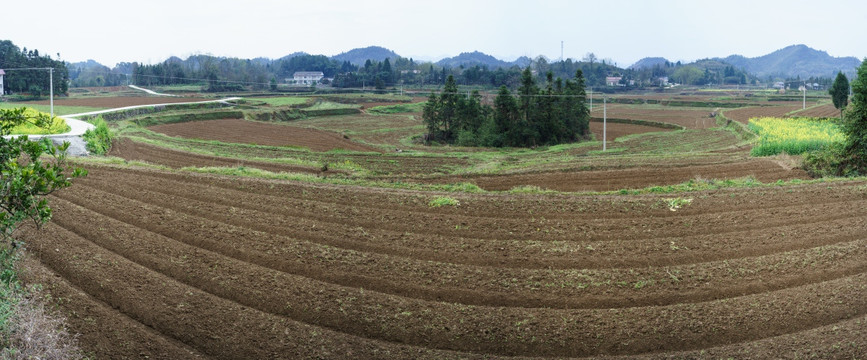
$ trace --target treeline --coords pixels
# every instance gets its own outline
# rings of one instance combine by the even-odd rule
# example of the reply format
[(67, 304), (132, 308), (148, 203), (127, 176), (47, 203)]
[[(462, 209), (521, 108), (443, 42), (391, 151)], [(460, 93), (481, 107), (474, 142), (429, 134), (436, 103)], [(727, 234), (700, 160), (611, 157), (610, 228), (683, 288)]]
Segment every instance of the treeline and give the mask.
[[(184, 60), (174, 57), (155, 65), (132, 64), (131, 71), (134, 83), (142, 86), (186, 84), (206, 84), (211, 91), (275, 88), (279, 84), (291, 83), (294, 72), (302, 71), (322, 71), (326, 79), (323, 83), (338, 88), (375, 88), (381, 90), (388, 88), (440, 86), (451, 76), (460, 86), (475, 86), (485, 88), (497, 88), (504, 86), (514, 91), (522, 83), (522, 69), (517, 66), (492, 68), (484, 65), (445, 67), (429, 62), (417, 62), (410, 58), (386, 58), (382, 61), (368, 60), (360, 65), (321, 55), (310, 55), (301, 53), (275, 60), (259, 58), (253, 59), (222, 58), (205, 55), (196, 55)], [(599, 60), (591, 53), (580, 61), (571, 59), (551, 62), (542, 56), (531, 60), (529, 66), (539, 82), (546, 82), (545, 75), (550, 71), (555, 77), (570, 78), (579, 70), (585, 75), (585, 84), (595, 90), (607, 92), (665, 85), (665, 78), (672, 82), (691, 85), (738, 84), (751, 83), (755, 79), (734, 66), (712, 60), (701, 60), (693, 64), (667, 63), (640, 69), (620, 69), (609, 59)], [(101, 79), (98, 71), (82, 72), (73, 79), (73, 84), (84, 86), (112, 85), (123, 80), (115, 69), (103, 69)], [(608, 82), (610, 78), (619, 79), (614, 83)]]
[[(67, 94), (69, 82), (69, 74), (65, 63), (59, 60), (55, 60), (47, 55), (40, 55), (38, 50), (19, 49), (15, 44), (8, 40), (2, 40), (0, 44), (0, 69), (37, 68), (53, 68), (53, 89), (55, 94)], [(51, 81), (48, 70), (9, 70), (4, 77), (4, 89), (7, 94), (21, 94), (25, 93), (35, 96), (49, 95)]]
[(515, 97), (506, 86), (501, 86), (492, 106), (481, 104), (481, 97), (476, 90), (469, 97), (458, 93), (454, 76), (448, 76), (444, 89), (439, 95), (431, 94), (423, 110), (423, 119), (427, 129), (426, 142), (452, 143), (463, 146), (528, 147), (574, 142), (589, 135), (589, 111), (586, 106), (585, 79), (581, 70), (576, 70), (574, 78), (564, 82), (560, 77), (554, 78), (553, 72), (548, 71), (544, 89), (538, 86), (529, 66), (521, 74), (521, 82)]

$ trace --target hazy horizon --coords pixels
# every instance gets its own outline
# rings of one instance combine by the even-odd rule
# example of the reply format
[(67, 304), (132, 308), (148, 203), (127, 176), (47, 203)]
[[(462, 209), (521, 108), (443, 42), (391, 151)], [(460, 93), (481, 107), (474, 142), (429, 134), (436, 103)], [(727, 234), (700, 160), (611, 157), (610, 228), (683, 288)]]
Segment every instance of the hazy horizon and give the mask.
[(552, 0), (529, 4), (522, 1), (441, 1), (436, 4), (392, 1), (326, 1), (295, 3), (273, 0), (251, 0), (242, 5), (226, 0), (173, 2), (160, 0), (137, 4), (135, 9), (125, 9), (115, 1), (96, 0), (73, 2), (48, 1), (37, 6), (20, 3), (7, 4), (4, 10), (9, 14), (39, 14), (41, 23), (65, 24), (63, 30), (34, 28), (31, 16), (7, 16), (2, 37), (18, 45), (71, 62), (93, 60), (110, 67), (122, 62), (159, 63), (172, 56), (183, 58), (197, 54), (243, 58), (265, 57), (275, 59), (298, 51), (331, 56), (356, 48), (383, 46), (402, 56), (430, 62), (465, 52), (479, 51), (509, 62), (521, 56), (561, 59), (560, 43), (564, 42), (563, 58), (581, 59), (590, 51), (600, 59), (610, 59), (623, 68), (645, 57), (663, 57), (673, 62), (734, 55), (758, 57), (791, 45), (802, 44), (837, 57), (853, 56), (862, 59), (867, 55), (867, 39), (850, 36), (861, 32), (857, 20), (845, 15), (867, 13), (867, 3), (842, 0), (824, 2), (821, 6), (807, 0), (781, 1), (730, 1), (723, 4), (680, 0), (595, 2)]

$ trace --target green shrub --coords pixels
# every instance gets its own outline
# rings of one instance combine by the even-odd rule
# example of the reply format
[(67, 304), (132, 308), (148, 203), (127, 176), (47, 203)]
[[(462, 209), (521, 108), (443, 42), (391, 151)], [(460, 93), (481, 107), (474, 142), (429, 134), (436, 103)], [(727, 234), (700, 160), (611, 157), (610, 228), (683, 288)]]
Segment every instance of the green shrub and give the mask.
[(459, 206), (459, 201), (451, 197), (437, 196), (428, 203), (429, 208), (430, 207), (453, 206)]
[(85, 132), (82, 137), (86, 142), (86, 147), (89, 152), (93, 154), (102, 155), (106, 154), (110, 149), (112, 136), (107, 124), (102, 117), (98, 117), (90, 121), (95, 127), (94, 129), (90, 129)]

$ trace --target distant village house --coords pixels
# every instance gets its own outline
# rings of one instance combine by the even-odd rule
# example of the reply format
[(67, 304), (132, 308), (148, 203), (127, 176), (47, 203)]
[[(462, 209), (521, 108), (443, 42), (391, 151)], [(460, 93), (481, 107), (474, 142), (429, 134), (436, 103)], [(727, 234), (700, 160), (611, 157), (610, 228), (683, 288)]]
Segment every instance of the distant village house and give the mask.
[(607, 86), (617, 86), (619, 85), (622, 78), (623, 77), (606, 77), (606, 82)]
[(293, 76), (293, 80), (295, 84), (303, 84), (310, 85), (315, 84), (321, 81), (324, 77), (323, 72), (317, 71), (301, 71), (299, 72), (295, 72)]

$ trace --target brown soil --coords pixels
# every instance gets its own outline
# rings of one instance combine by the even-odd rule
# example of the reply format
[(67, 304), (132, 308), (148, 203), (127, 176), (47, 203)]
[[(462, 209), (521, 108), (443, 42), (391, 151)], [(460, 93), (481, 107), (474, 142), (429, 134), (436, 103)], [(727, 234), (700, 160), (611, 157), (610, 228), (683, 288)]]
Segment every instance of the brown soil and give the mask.
[[(86, 348), (98, 358), (138, 357), (187, 358), (201, 355), (223, 358), (482, 358), (505, 356), (573, 357), (615, 355), (630, 357), (797, 357), (807, 354), (825, 358), (859, 357), (865, 355), (864, 326), (867, 314), (867, 238), (867, 198), (863, 182), (721, 190), (690, 195), (692, 202), (672, 212), (668, 196), (564, 196), (443, 194), (459, 200), (460, 206), (429, 207), (430, 193), (161, 172), (92, 165), (89, 175), (51, 198), (56, 217), (40, 232), (28, 228), (21, 231), (36, 264), (26, 279), (45, 283)], [(742, 166), (765, 168), (759, 161)]]
[(537, 186), (543, 189), (572, 192), (591, 191), (607, 191), (623, 189), (637, 189), (659, 185), (673, 185), (696, 179), (716, 179), (720, 180), (741, 178), (751, 176), (764, 183), (774, 182), (778, 180), (809, 179), (809, 175), (801, 169), (793, 169), (784, 167), (772, 160), (748, 160), (744, 161), (705, 164), (663, 165), (639, 166), (624, 169), (576, 171), (560, 171), (526, 174), (514, 174), (474, 177), (456, 177), (450, 178), (444, 182), (471, 182), (486, 190), (495, 191), (509, 190), (521, 186)]
[(815, 107), (793, 113), (792, 116), (806, 117), (829, 118), (840, 118), (840, 110), (834, 107), (832, 103), (819, 106)]
[(802, 104), (795, 105), (776, 106), (754, 107), (748, 107), (730, 110), (725, 110), (724, 113), (727, 118), (747, 124), (750, 118), (765, 117), (785, 117), (787, 113), (797, 110), (802, 109)]
[(272, 162), (253, 161), (197, 154), (150, 145), (121, 138), (113, 142), (112, 147), (108, 155), (118, 157), (132, 161), (141, 161), (173, 168), (194, 167), (247, 167), (260, 169), (273, 172), (285, 172), (318, 174), (322, 173), (318, 168)]
[(241, 143), (274, 146), (304, 147), (314, 151), (327, 151), (339, 149), (366, 152), (379, 152), (378, 149), (346, 139), (340, 134), (314, 129), (249, 121), (238, 119), (223, 119), (158, 125), (149, 127), (150, 130), (172, 136), (236, 143)]
[[(142, 105), (189, 102), (203, 101), (205, 99), (199, 98), (167, 97), (101, 97), (85, 98), (55, 99), (54, 104), (58, 106), (81, 106), (105, 108), (113, 108)], [(50, 104), (48, 100), (30, 102), (28, 103), (46, 105)]]
[[(711, 128), (717, 126), (715, 119), (709, 116), (712, 110), (708, 109), (698, 110), (694, 108), (667, 107), (659, 108), (638, 107), (620, 104), (608, 104), (606, 112), (608, 117), (615, 119), (641, 120), (659, 122), (679, 125), (689, 129), (702, 129)], [(603, 110), (601, 106), (595, 106), (591, 116), (601, 119), (603, 116)]]
[[(672, 129), (641, 125), (609, 122), (606, 127), (606, 134), (608, 141), (612, 141), (620, 137), (629, 135), (653, 132), (660, 132), (671, 131)], [(597, 140), (601, 141), (603, 138), (603, 124), (601, 119), (593, 119), (590, 123), (590, 130)]]

